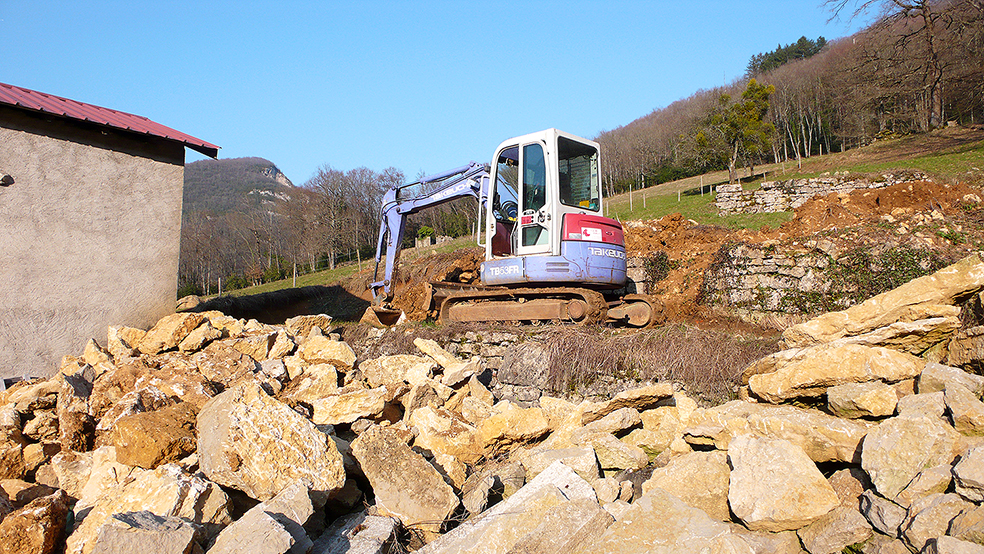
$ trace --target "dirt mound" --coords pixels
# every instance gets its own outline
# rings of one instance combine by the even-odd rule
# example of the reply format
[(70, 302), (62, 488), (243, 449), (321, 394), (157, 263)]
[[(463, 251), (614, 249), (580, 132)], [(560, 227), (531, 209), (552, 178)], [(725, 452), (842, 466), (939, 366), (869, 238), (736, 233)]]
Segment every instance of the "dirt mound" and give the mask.
[(426, 283), (435, 282), (471, 283), (478, 280), (480, 263), (484, 260), (484, 248), (473, 247), (453, 252), (426, 256), (407, 266), (400, 268), (393, 306), (398, 309), (403, 310), (411, 321), (420, 321), (428, 318), (429, 300), (426, 290)]
[(888, 188), (837, 193), (811, 199), (795, 211), (794, 218), (774, 230), (766, 228), (759, 231), (729, 229), (700, 225), (677, 214), (654, 221), (626, 222), (626, 246), (630, 256), (650, 256), (659, 251), (665, 252), (668, 259), (668, 271), (665, 277), (657, 282), (653, 291), (667, 306), (669, 319), (707, 326), (719, 326), (726, 323), (698, 302), (704, 274), (721, 248), (731, 243), (768, 244), (778, 247), (800, 247), (810, 241), (822, 238), (843, 252), (861, 248), (878, 250), (903, 246), (940, 252), (949, 258), (959, 259), (984, 245), (984, 216), (978, 208), (982, 192), (964, 184), (952, 185), (923, 181), (895, 185)]
[[(484, 260), (484, 249), (475, 246), (448, 253), (431, 254), (406, 262), (399, 262), (393, 287), (394, 295), (392, 307), (404, 311), (410, 321), (422, 321), (428, 318), (426, 283), (440, 281), (458, 283), (472, 283), (478, 280), (480, 263)], [(359, 296), (367, 301), (372, 299), (369, 284), (378, 278), (373, 276), (371, 271), (365, 271), (355, 275), (342, 284), (349, 293)]]
[(887, 216), (884, 221), (894, 223), (893, 219), (902, 219), (920, 212), (932, 212), (949, 213), (965, 204), (965, 198), (976, 193), (966, 185), (951, 185), (923, 181), (911, 183), (903, 183), (881, 189), (857, 191), (850, 193), (836, 193), (812, 199), (797, 209), (795, 218), (781, 226), (780, 231), (791, 236), (809, 235), (821, 231), (852, 226)]
[[(625, 223), (625, 234), (626, 248), (629, 256), (649, 258), (646, 280), (657, 280), (653, 289), (646, 291), (661, 298), (664, 302), (669, 320), (705, 324), (716, 323), (717, 318), (709, 311), (696, 303), (704, 272), (713, 262), (716, 254), (723, 244), (739, 240), (756, 243), (766, 240), (770, 235), (746, 230), (736, 232), (724, 227), (701, 225), (676, 213), (655, 221), (630, 221)], [(659, 252), (666, 253), (666, 267), (653, 267), (660, 259), (653, 256)], [(661, 273), (662, 278), (652, 275)]]

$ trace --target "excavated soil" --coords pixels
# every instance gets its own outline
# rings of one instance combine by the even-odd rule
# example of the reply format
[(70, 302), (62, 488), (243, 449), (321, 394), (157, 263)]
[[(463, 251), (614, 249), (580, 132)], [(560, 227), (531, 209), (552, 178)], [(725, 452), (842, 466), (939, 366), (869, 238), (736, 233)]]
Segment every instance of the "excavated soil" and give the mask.
[[(932, 250), (955, 260), (984, 247), (984, 219), (979, 204), (982, 191), (964, 184), (952, 185), (930, 182), (913, 182), (875, 190), (862, 190), (814, 198), (796, 210), (794, 218), (776, 229), (738, 230), (700, 224), (673, 213), (658, 220), (624, 222), (626, 247), (630, 256), (650, 256), (662, 250), (670, 262), (667, 276), (655, 284), (653, 292), (665, 302), (669, 320), (705, 327), (739, 331), (754, 331), (749, 326), (718, 314), (698, 303), (704, 272), (711, 265), (722, 246), (738, 242), (804, 248), (825, 240), (843, 251), (866, 247), (878, 249), (899, 246), (908, 246)], [(424, 283), (431, 281), (475, 282), (483, 255), (481, 248), (468, 248), (452, 253), (429, 255), (401, 265), (393, 305), (405, 311), (411, 321), (427, 319)], [(362, 273), (345, 283), (345, 289), (367, 299), (366, 286), (371, 277)]]
[(796, 210), (793, 218), (776, 229), (736, 230), (700, 225), (675, 213), (656, 221), (626, 223), (626, 246), (631, 256), (648, 256), (660, 251), (666, 252), (671, 266), (668, 276), (657, 283), (655, 293), (666, 303), (669, 319), (706, 326), (719, 326), (728, 322), (697, 302), (703, 281), (703, 273), (713, 262), (717, 253), (723, 246), (737, 242), (791, 248), (816, 247), (821, 241), (841, 252), (862, 248), (878, 250), (904, 246), (934, 251), (954, 261), (984, 246), (984, 218), (979, 207), (981, 191), (964, 184), (952, 185), (924, 181), (896, 185), (882, 189), (860, 190), (814, 198)]

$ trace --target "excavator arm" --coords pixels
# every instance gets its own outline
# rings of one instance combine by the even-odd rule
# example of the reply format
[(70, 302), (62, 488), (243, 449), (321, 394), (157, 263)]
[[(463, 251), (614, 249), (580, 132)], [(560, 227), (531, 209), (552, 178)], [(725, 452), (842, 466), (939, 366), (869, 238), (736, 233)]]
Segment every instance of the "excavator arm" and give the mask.
[[(381, 222), (375, 259), (376, 263), (374, 278), (378, 277), (380, 264), (385, 265), (382, 280), (371, 283), (370, 287), (373, 295), (373, 307), (377, 314), (382, 313), (384, 304), (392, 299), (394, 279), (408, 216), (424, 209), (446, 203), (460, 198), (471, 197), (485, 204), (489, 190), (490, 170), (489, 165), (471, 162), (467, 165), (424, 178), (416, 182), (405, 185), (391, 187), (384, 195), (380, 215)], [(439, 184), (435, 190), (419, 196), (406, 198), (403, 192), (407, 189), (423, 187)]]

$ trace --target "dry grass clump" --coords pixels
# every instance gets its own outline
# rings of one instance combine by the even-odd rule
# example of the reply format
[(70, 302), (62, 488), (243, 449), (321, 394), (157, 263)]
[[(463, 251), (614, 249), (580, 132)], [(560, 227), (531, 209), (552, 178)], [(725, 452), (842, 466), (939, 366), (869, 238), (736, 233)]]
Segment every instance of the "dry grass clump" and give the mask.
[(743, 370), (749, 363), (778, 350), (778, 337), (771, 338), (749, 337), (677, 324), (629, 333), (579, 327), (565, 327), (548, 330), (544, 333), (549, 355), (549, 382), (555, 390), (573, 391), (590, 384), (601, 375), (624, 379), (680, 382), (689, 393), (712, 402), (718, 402), (731, 398)]

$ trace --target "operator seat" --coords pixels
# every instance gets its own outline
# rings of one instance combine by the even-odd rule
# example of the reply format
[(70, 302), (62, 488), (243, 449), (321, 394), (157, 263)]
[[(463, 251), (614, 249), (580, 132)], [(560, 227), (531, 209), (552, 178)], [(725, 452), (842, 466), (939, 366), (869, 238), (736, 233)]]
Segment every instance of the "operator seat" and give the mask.
[(505, 256), (512, 255), (511, 234), (511, 228), (514, 225), (508, 225), (500, 221), (496, 221), (496, 231), (492, 238), (492, 254), (495, 256)]

